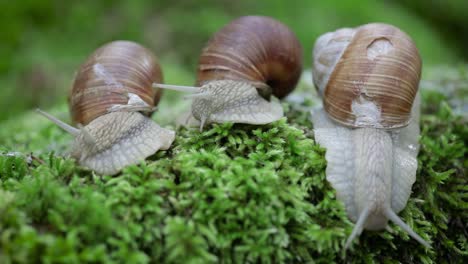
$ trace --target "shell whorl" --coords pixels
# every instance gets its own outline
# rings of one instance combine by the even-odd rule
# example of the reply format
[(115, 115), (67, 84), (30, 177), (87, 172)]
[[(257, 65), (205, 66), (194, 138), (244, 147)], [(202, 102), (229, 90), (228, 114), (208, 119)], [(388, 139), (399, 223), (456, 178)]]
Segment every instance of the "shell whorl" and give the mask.
[(98, 117), (108, 112), (109, 107), (116, 105), (126, 105), (129, 99), (127, 94), (131, 93), (136, 94), (151, 107), (156, 106), (161, 95), (161, 90), (152, 88), (152, 82), (162, 82), (162, 73), (157, 59), (151, 51), (136, 43), (128, 41), (115, 41), (105, 44), (92, 53), (78, 71), (75, 77), (69, 101), (70, 105), (70, 110), (73, 122), (79, 124), (86, 125)]
[(302, 48), (294, 33), (285, 25), (271, 18), (260, 16), (245, 16), (232, 21), (213, 36), (204, 49), (200, 57), (197, 76), (197, 86), (213, 80), (238, 80), (248, 82), (258, 88), (270, 87), (272, 94), (279, 98), (283, 98), (294, 89), (299, 79), (302, 69)]
[(372, 127), (389, 129), (403, 127), (409, 123), (411, 116), (411, 108), (418, 89), (421, 72), (421, 59), (415, 45), (409, 36), (394, 26), (384, 24), (372, 23), (353, 29), (343, 29), (321, 36), (317, 41), (314, 48), (313, 71), (315, 85), (323, 97), (324, 107), (330, 118), (346, 126), (353, 127)]
[(344, 28), (333, 32), (329, 32), (319, 37), (316, 41), (313, 51), (313, 65), (312, 69), (313, 73), (313, 80), (316, 87), (322, 96), (331, 74), (341, 56), (351, 40), (355, 32), (355, 29), (349, 28)]

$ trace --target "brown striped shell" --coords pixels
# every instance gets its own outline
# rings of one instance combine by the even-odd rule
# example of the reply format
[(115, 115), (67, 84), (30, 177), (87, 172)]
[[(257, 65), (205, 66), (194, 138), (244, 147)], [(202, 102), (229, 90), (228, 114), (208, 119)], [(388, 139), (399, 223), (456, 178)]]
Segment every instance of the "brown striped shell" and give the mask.
[(302, 70), (302, 48), (294, 33), (285, 25), (271, 18), (260, 16), (245, 16), (232, 21), (213, 36), (204, 49), (200, 57), (197, 76), (197, 85), (203, 85), (207, 82), (215, 80), (239, 80), (248, 82), (259, 89), (271, 87), (271, 93), (279, 98), (283, 98), (295, 88)]
[(417, 49), (411, 38), (399, 29), (391, 25), (374, 23), (352, 29), (346, 28), (322, 35), (317, 41), (314, 48), (313, 69), (314, 83), (319, 91), (323, 96), (324, 107), (330, 118), (341, 124), (351, 127), (397, 128), (406, 126), (410, 122), (412, 105), (416, 95), (421, 75), (421, 59)]
[(132, 93), (137, 95), (151, 107), (157, 105), (161, 95), (161, 90), (152, 88), (152, 82), (162, 82), (162, 73), (157, 58), (153, 55), (151, 51), (136, 43), (128, 41), (114, 41), (102, 46), (89, 56), (85, 63), (80, 68), (76, 75), (70, 97), (70, 108), (73, 122), (79, 124), (86, 125), (98, 117), (108, 112), (109, 107), (116, 105), (126, 105), (129, 100), (128, 93)]

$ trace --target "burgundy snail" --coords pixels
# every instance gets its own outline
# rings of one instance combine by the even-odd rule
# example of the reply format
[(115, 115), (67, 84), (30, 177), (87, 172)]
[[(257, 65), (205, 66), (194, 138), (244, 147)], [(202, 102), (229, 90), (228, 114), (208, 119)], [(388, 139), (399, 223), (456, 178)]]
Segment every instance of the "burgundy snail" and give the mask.
[(73, 127), (38, 109), (37, 111), (75, 137), (71, 154), (81, 165), (89, 168), (100, 174), (115, 174), (128, 165), (135, 164), (153, 154), (160, 149), (165, 150), (169, 148), (175, 138), (175, 133), (156, 124), (149, 116), (153, 112), (161, 96), (161, 90), (152, 88), (152, 82), (162, 82), (162, 73), (156, 57), (147, 49), (136, 43), (128, 41), (115, 41), (104, 45), (91, 54), (76, 74), (69, 99), (69, 105), (73, 123), (77, 124), (78, 128)]
[(302, 68), (302, 49), (299, 42), (293, 32), (285, 25), (271, 18), (260, 16), (245, 16), (237, 19), (225, 26), (212, 37), (203, 50), (199, 61), (196, 87), (166, 85), (155, 83), (153, 87), (172, 89), (192, 93), (193, 101), (191, 111), (194, 118), (200, 121), (200, 130), (206, 123), (219, 123), (228, 122), (254, 124), (266, 124), (280, 119), (283, 115), (283, 110), (281, 105), (277, 100), (285, 97), (294, 89), (299, 79)]
[(421, 58), (415, 45), (409, 36), (392, 25), (373, 23), (354, 28), (346, 28), (324, 34), (316, 41), (313, 52), (313, 81), (323, 99), (323, 108), (312, 113), (315, 137), (318, 143), (325, 148), (327, 161), (326, 178), (337, 191), (337, 198), (344, 203), (349, 217), (356, 224), (346, 243), (345, 248), (365, 229), (376, 230), (387, 228), (388, 220), (392, 221), (423, 245), (429, 247), (431, 246), (398, 217), (397, 213), (404, 209), (411, 193), (411, 188), (416, 179), (419, 130), (419, 98), (418, 89), (421, 73)]

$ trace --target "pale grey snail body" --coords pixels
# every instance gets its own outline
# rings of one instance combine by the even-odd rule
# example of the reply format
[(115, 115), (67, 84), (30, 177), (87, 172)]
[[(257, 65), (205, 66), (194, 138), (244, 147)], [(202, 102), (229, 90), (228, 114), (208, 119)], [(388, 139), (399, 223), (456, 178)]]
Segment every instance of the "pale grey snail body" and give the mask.
[(410, 38), (400, 30), (392, 26), (384, 24), (368, 24), (354, 29), (348, 28), (342, 29), (322, 35), (315, 43), (313, 58), (314, 62), (313, 69), (314, 82), (323, 98), (324, 108), (313, 112), (312, 118), (316, 141), (326, 149), (326, 158), (327, 162), (326, 177), (336, 190), (338, 199), (344, 203), (349, 217), (356, 224), (345, 246), (347, 248), (363, 229), (376, 230), (386, 228), (390, 219), (423, 245), (431, 246), (398, 217), (397, 213), (404, 209), (411, 193), (411, 187), (416, 178), (419, 131), (419, 100), (418, 87), (421, 71), (421, 60), (414, 44)]
[(46, 113), (38, 110), (42, 114), (74, 136), (71, 154), (81, 165), (91, 169), (100, 174), (115, 174), (127, 165), (136, 164), (160, 149), (164, 150), (169, 148), (175, 137), (175, 132), (161, 127), (148, 117), (159, 100), (162, 91), (152, 89), (152, 82), (162, 82), (162, 73), (156, 58), (150, 51), (136, 43), (128, 41), (115, 41), (104, 45), (91, 54), (76, 74), (69, 100), (72, 120), (80, 128), (75, 128), (66, 124)]

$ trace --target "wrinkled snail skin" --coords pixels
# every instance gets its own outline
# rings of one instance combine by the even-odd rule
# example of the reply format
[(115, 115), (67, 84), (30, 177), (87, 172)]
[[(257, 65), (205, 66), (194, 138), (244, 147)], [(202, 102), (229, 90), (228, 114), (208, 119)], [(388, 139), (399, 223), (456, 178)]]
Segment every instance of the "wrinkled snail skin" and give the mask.
[(337, 198), (344, 203), (349, 217), (356, 224), (344, 247), (349, 248), (351, 243), (364, 229), (379, 230), (387, 228), (389, 219), (399, 226), (415, 239), (426, 247), (431, 246), (398, 217), (397, 213), (404, 209), (411, 193), (411, 188), (416, 179), (417, 159), (419, 148), (419, 116), (420, 98), (418, 89), (421, 67), (421, 60), (416, 48), (408, 36), (395, 27), (384, 24), (369, 24), (353, 29), (347, 28), (324, 34), (318, 39), (314, 47), (314, 55), (313, 76), (316, 87), (323, 98), (324, 108), (316, 110), (312, 113), (315, 139), (326, 151), (325, 157), (327, 161), (326, 177), (337, 192)]
[(161, 90), (152, 88), (152, 82), (162, 82), (162, 72), (155, 56), (147, 49), (136, 43), (128, 41), (115, 41), (104, 45), (95, 51), (80, 68), (75, 77), (69, 100), (71, 114), (73, 123), (78, 124), (78, 129), (68, 125), (48, 114), (39, 110), (39, 112), (75, 137), (72, 147), (71, 154), (80, 164), (100, 174), (116, 174), (125, 166), (135, 164), (158, 151), (168, 149), (174, 140), (175, 133), (158, 125), (149, 117), (152, 113), (161, 96)]
[[(206, 123), (216, 123), (229, 122), (253, 124), (266, 124), (277, 120), (283, 117), (283, 110), (277, 99), (283, 98), (294, 89), (299, 79), (302, 69), (302, 48), (294, 33), (285, 25), (269, 17), (257, 16), (244, 16), (233, 21), (214, 34), (201, 53), (198, 67), (196, 87), (191, 87), (184, 89), (180, 86), (173, 86), (175, 89), (193, 93), (192, 115), (201, 122), (201, 128)], [(156, 83), (155, 87), (162, 87)], [(172, 88), (168, 86), (164, 88)]]

